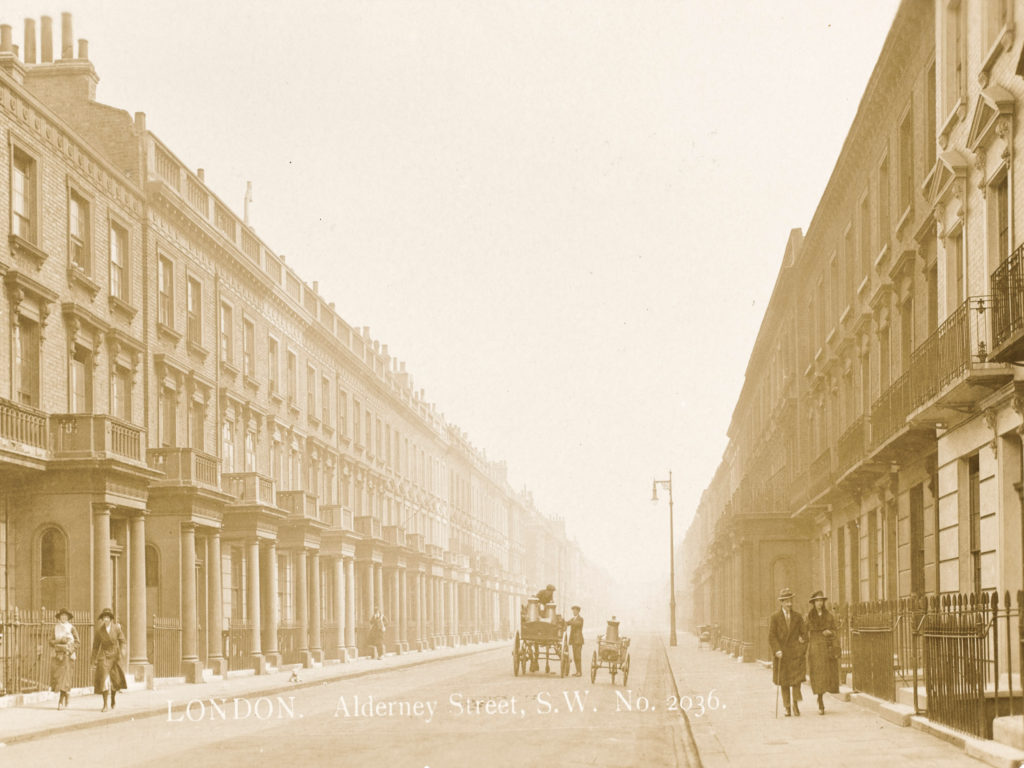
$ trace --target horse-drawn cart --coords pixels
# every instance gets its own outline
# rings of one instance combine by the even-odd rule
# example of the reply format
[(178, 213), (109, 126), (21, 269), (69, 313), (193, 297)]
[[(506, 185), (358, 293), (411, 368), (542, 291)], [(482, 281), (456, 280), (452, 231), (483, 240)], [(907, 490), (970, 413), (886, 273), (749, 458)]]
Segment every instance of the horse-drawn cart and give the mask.
[(630, 664), (629, 648), (630, 638), (619, 636), (619, 622), (613, 617), (607, 624), (606, 634), (598, 636), (598, 648), (593, 652), (590, 676), (592, 683), (596, 681), (597, 670), (603, 667), (608, 669), (614, 684), (617, 672), (622, 671), (622, 685), (626, 685), (628, 679)]
[(563, 617), (556, 612), (556, 606), (552, 603), (542, 606), (536, 598), (531, 598), (521, 611), (520, 630), (515, 634), (513, 652), (513, 670), (515, 675), (526, 674), (529, 661), (529, 671), (539, 671), (540, 660), (544, 661), (546, 674), (551, 671), (550, 665), (553, 660), (558, 664), (561, 678), (569, 674), (570, 654)]

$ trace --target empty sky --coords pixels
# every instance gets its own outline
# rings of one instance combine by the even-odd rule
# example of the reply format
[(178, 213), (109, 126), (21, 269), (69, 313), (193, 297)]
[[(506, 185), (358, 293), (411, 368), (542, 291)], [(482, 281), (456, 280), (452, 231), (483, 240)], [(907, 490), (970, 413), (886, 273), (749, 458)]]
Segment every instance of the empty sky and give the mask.
[(252, 220), (258, 234), (326, 297), (352, 326), (364, 326), (412, 371), (416, 385), (492, 459), (506, 459), (514, 486), (528, 485), (544, 513), (562, 515), (587, 555), (624, 579), (649, 582), (668, 576), (667, 507), (649, 504), (651, 478), (673, 470), (677, 540), (683, 533), (726, 445), (726, 430), (790, 228), (808, 225), (898, 6), (896, 0), (657, 1), (639, 0), (352, 2), (230, 2), (94, 0), (53, 4), (6, 0), (0, 13), (21, 45), (25, 16), (52, 15), (59, 36), (61, 10), (73, 12), (75, 38), (87, 38), (100, 79), (98, 100), (148, 117), (148, 125), (190, 168), (204, 167), (209, 186), (240, 213), (246, 180), (254, 182)]

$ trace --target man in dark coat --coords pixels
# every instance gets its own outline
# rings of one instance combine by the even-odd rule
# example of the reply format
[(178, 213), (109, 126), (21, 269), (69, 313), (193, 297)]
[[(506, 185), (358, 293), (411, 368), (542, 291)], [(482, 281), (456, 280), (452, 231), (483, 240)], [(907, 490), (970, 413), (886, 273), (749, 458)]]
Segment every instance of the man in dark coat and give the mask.
[(780, 610), (771, 616), (769, 630), (769, 645), (774, 654), (773, 667), (773, 683), (780, 686), (786, 716), (800, 716), (798, 702), (802, 699), (800, 684), (805, 678), (806, 656), (806, 632), (804, 620), (801, 614), (793, 610), (793, 591), (787, 587), (782, 589), (779, 596)]
[(582, 676), (582, 667), (581, 663), (582, 647), (584, 643), (583, 634), (583, 629), (584, 621), (580, 614), (581, 606), (575, 605), (571, 607), (573, 615), (566, 623), (569, 630), (569, 636), (568, 641), (572, 649), (576, 671), (575, 676)]

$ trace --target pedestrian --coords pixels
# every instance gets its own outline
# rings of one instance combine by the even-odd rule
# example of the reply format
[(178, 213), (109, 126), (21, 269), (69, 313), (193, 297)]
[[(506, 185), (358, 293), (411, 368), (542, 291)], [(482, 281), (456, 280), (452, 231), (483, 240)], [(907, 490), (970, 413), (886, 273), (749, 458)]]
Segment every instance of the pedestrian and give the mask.
[(808, 635), (808, 670), (812, 692), (817, 695), (819, 715), (825, 715), (825, 710), (823, 697), (826, 692), (839, 693), (838, 671), (839, 645), (836, 635), (836, 622), (834, 616), (827, 608), (827, 599), (822, 591), (818, 590), (810, 597), (809, 601), (812, 607), (806, 619), (806, 627)]
[(73, 680), (75, 663), (80, 642), (77, 631), (72, 622), (73, 615), (66, 607), (57, 611), (54, 629), (54, 638), (50, 641), (54, 651), (52, 660), (51, 679), (51, 689), (59, 692), (58, 709), (65, 709), (69, 701), (69, 693)]
[(582, 654), (582, 647), (584, 643), (583, 632), (584, 619), (580, 615), (580, 605), (573, 605), (571, 609), (574, 615), (566, 622), (569, 629), (569, 645), (572, 647), (573, 657), (576, 669), (575, 676), (579, 677), (582, 676), (581, 662)]
[(793, 591), (788, 587), (781, 590), (778, 599), (781, 609), (771, 616), (769, 630), (769, 645), (774, 654), (773, 673), (773, 683), (779, 686), (786, 716), (800, 716), (798, 702), (802, 700), (801, 684), (805, 678), (806, 656), (806, 631), (803, 616), (793, 609)]
[(125, 636), (111, 609), (107, 607), (100, 612), (94, 634), (92, 650), (92, 662), (95, 666), (94, 679), (94, 692), (102, 694), (103, 700), (103, 713), (116, 706), (116, 691), (127, 689), (123, 663), (126, 644)]
[(379, 608), (375, 608), (370, 624), (369, 642), (373, 651), (373, 655), (375, 659), (383, 659), (385, 650), (384, 638), (386, 627), (386, 621)]

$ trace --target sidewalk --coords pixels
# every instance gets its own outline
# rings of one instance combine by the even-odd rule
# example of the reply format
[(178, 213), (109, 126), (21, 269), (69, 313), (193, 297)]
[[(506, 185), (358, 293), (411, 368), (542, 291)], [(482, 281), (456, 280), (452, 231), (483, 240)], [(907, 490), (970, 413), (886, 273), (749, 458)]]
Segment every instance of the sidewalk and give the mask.
[(82, 689), (83, 695), (72, 694), (68, 709), (56, 710), (57, 693), (45, 694), (45, 701), (0, 709), (0, 746), (42, 737), (55, 733), (101, 726), (106, 724), (159, 715), (167, 716), (169, 706), (174, 713), (183, 712), (189, 701), (198, 699), (204, 702), (211, 698), (252, 698), (285, 694), (303, 688), (391, 669), (409, 667), (487, 651), (509, 645), (509, 641), (502, 640), (420, 652), (414, 651), (375, 660), (364, 658), (348, 663), (331, 663), (318, 667), (295, 669), (300, 682), (291, 682), (293, 665), (270, 674), (234, 676), (225, 679), (215, 678), (202, 684), (187, 684), (183, 682), (164, 683), (158, 679), (154, 689), (136, 688), (132, 682), (128, 690), (117, 695), (116, 710), (101, 713), (101, 697), (91, 693), (91, 689)]
[(826, 716), (818, 716), (816, 699), (806, 682), (803, 686), (802, 716), (785, 718), (781, 704), (776, 720), (776, 688), (772, 685), (771, 668), (761, 663), (743, 663), (721, 651), (698, 647), (697, 637), (681, 632), (676, 648), (665, 646), (681, 699), (680, 706), (685, 709), (704, 768), (733, 765), (756, 765), (760, 768), (790, 767), (794, 764), (840, 766), (870, 766), (894, 763), (901, 767), (916, 766), (923, 768), (978, 768), (987, 764), (1004, 768), (1017, 768), (1024, 754), (996, 743), (968, 737), (962, 748), (915, 728), (903, 727), (883, 719), (873, 708), (829, 694), (825, 698)]

